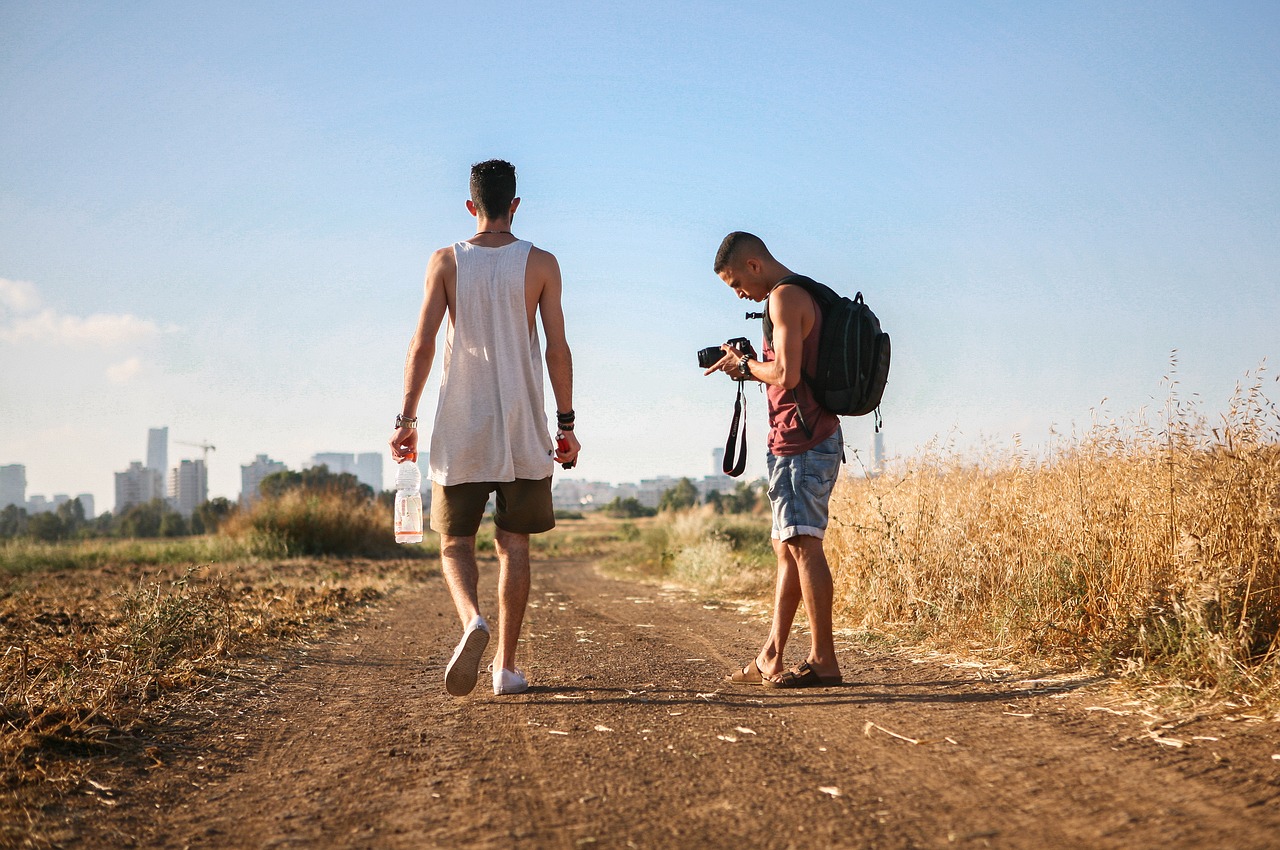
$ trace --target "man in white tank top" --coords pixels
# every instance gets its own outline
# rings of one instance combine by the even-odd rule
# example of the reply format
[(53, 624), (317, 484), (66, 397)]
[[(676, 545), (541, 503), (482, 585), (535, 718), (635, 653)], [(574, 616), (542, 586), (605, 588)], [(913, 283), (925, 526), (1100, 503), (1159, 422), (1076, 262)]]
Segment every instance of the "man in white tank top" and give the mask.
[[(490, 629), (478, 608), (475, 539), (489, 495), (496, 492), (495, 545), (499, 558), (499, 645), (492, 663), (494, 694), (521, 693), (529, 684), (515, 663), (515, 655), (530, 588), (529, 534), (549, 531), (554, 525), (551, 492), (553, 460), (572, 467), (580, 450), (573, 428), (571, 353), (565, 335), (560, 272), (555, 256), (513, 236), (511, 223), (518, 204), (515, 169), (506, 161), (490, 160), (472, 166), (468, 212), (476, 218), (477, 232), (471, 238), (435, 251), (428, 264), (423, 304), (405, 365), (403, 407), (390, 443), (397, 462), (417, 455), (417, 408), (435, 356), (435, 339), (446, 314), (449, 319), (439, 400), (429, 448), (432, 485), (431, 528), (440, 533), (442, 568), (464, 631), (445, 672), (447, 692), (459, 697), (474, 690)], [(536, 317), (546, 338), (545, 365), (557, 406), (557, 427), (564, 435), (557, 446), (550, 436), (543, 398), (543, 362)]]

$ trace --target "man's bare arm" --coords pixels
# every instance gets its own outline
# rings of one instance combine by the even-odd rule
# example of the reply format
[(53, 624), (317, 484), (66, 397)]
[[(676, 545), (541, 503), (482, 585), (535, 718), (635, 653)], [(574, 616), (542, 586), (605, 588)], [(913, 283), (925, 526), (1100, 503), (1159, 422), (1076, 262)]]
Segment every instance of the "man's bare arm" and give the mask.
[[(768, 306), (773, 322), (773, 346), (776, 359), (766, 362), (750, 359), (749, 367), (752, 378), (768, 385), (793, 389), (801, 381), (801, 364), (803, 341), (812, 327), (815, 319), (813, 302), (799, 286), (785, 285), (776, 289), (770, 294)], [(743, 353), (725, 344), (726, 356), (703, 374), (708, 375), (716, 371), (723, 371), (736, 377), (738, 373), (738, 365)]]
[[(547, 370), (558, 412), (567, 412), (573, 410), (573, 379), (572, 356), (567, 340), (562, 302), (562, 281), (559, 267), (554, 255), (540, 250), (534, 259), (539, 265), (539, 271), (543, 284), (538, 303), (538, 310), (546, 340), (545, 359)], [(573, 432), (565, 433), (569, 443), (569, 451), (557, 452), (556, 459), (563, 463), (572, 463), (576, 458), (580, 447)]]
[(538, 304), (539, 312), (546, 342), (545, 358), (558, 412), (572, 411), (573, 382), (571, 353), (566, 338), (562, 300), (562, 284), (559, 267), (553, 255), (541, 251), (539, 260), (543, 285)]
[[(408, 418), (416, 418), (420, 399), (434, 359), (436, 338), (448, 307), (447, 293), (448, 283), (456, 274), (456, 262), (451, 248), (443, 248), (434, 252), (429, 262), (424, 285), (424, 297), (416, 329), (408, 350), (404, 371), (404, 394), (401, 414)], [(393, 456), (399, 461), (417, 450), (418, 429), (401, 427), (394, 433), (390, 442)]]

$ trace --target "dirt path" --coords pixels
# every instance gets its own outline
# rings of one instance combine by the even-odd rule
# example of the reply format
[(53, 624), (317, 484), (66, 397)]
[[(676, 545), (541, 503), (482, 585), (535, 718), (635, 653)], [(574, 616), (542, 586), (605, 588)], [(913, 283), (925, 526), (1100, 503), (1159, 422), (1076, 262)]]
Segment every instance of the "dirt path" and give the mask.
[(524, 696), (493, 698), (484, 677), (473, 696), (456, 700), (443, 693), (442, 670), (460, 629), (438, 579), (401, 591), (361, 624), (287, 661), (262, 684), (228, 697), (154, 767), (99, 777), (101, 800), (70, 811), (58, 842), (67, 847), (242, 848), (620, 847), (1095, 848), (1280, 848), (1280, 763), (1274, 723), (1217, 720), (1161, 730), (1165, 745), (1150, 738), (1145, 718), (1111, 702), (1108, 712), (1082, 683), (994, 681), (981, 671), (842, 649), (847, 686), (817, 691), (782, 692), (724, 686), (722, 673), (750, 658), (765, 629), (757, 617), (680, 592), (601, 578), (588, 564), (539, 564), (527, 624), (523, 663), (536, 687)]

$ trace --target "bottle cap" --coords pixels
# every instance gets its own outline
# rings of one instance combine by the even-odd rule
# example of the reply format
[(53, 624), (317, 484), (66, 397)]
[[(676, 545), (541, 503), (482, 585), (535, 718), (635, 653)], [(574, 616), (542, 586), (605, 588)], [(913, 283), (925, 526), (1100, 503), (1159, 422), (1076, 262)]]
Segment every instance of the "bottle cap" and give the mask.
[(405, 458), (405, 460), (416, 462), (416, 451), (412, 451), (414, 452), (409, 452)]

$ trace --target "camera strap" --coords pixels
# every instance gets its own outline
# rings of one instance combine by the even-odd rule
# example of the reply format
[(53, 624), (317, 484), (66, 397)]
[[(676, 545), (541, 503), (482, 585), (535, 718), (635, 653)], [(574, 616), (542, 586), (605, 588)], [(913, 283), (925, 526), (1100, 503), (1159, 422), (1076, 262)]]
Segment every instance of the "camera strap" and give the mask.
[(739, 380), (733, 415), (728, 435), (722, 467), (722, 472), (731, 477), (738, 477), (744, 472), (747, 457), (746, 444), (746, 429), (743, 420), (746, 405), (745, 400), (745, 380)]

